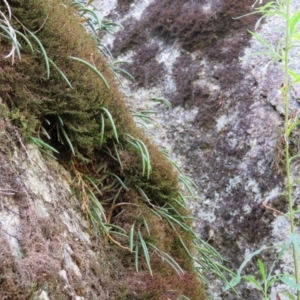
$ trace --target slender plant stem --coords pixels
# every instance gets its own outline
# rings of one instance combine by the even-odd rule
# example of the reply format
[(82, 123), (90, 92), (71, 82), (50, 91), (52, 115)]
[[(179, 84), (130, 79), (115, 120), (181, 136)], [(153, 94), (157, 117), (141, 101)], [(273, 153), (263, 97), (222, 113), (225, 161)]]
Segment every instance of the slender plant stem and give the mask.
[[(286, 48), (284, 52), (284, 72), (285, 80), (283, 89), (283, 93), (285, 108), (285, 156), (286, 166), (287, 188), (287, 194), (290, 216), (290, 221), (291, 233), (293, 234), (295, 231), (294, 217), (293, 210), (292, 187), (291, 177), (290, 162), (290, 157), (289, 138), (288, 134), (289, 128), (289, 93), (290, 89), (289, 76), (288, 67), (289, 69), (289, 54), (291, 39), (289, 32), (290, 6), (290, 0), (286, 0), (286, 22), (285, 45)], [(296, 248), (293, 242), (293, 254), (295, 277), (296, 282), (299, 286), (299, 269)], [(300, 300), (300, 291), (297, 291), (297, 299)]]

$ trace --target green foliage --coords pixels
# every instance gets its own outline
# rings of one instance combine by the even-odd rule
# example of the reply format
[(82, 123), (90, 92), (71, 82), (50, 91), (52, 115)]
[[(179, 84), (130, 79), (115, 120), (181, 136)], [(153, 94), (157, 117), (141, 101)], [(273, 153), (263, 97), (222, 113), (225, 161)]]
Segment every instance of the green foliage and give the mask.
[[(294, 293), (280, 291), (277, 296), (284, 294), (290, 299), (300, 299), (300, 287), (299, 268), (300, 256), (299, 235), (295, 233), (296, 229), (294, 220), (296, 212), (294, 208), (293, 191), (293, 187), (297, 185), (299, 181), (298, 179), (294, 180), (291, 171), (291, 165), (292, 161), (299, 157), (299, 154), (291, 154), (290, 143), (291, 136), (299, 129), (299, 119), (290, 114), (290, 92), (293, 86), (298, 83), (300, 77), (296, 70), (291, 69), (291, 62), (290, 53), (293, 48), (299, 48), (300, 44), (299, 34), (300, 22), (300, 11), (291, 12), (291, 0), (277, 0), (268, 2), (255, 9), (255, 13), (263, 14), (254, 28), (257, 29), (262, 19), (271, 16), (278, 16), (285, 24), (285, 33), (281, 36), (277, 45), (272, 45), (257, 33), (250, 31), (250, 34), (264, 46), (265, 50), (249, 54), (252, 55), (265, 55), (270, 59), (264, 70), (274, 61), (281, 61), (283, 66), (284, 80), (281, 91), (285, 109), (284, 130), (284, 146), (285, 160), (286, 182), (286, 192), (289, 210), (286, 216), (289, 219), (291, 232), (288, 240), (285, 245), (281, 246), (278, 255), (271, 268), (267, 271), (266, 267), (262, 260), (258, 259), (257, 262), (261, 280), (252, 275), (240, 275), (247, 263), (255, 256), (266, 250), (264, 248), (255, 251), (247, 257), (240, 267), (236, 276), (234, 276), (227, 288), (236, 286), (243, 278), (252, 283), (261, 293), (264, 300), (270, 299), (270, 289), (275, 283), (280, 281), (285, 284), (288, 288), (294, 290)], [(277, 274), (273, 275), (275, 264), (281, 259), (282, 255), (292, 247), (294, 266), (294, 274)]]
[[(168, 160), (143, 134), (132, 120), (132, 116), (126, 107), (113, 74), (109, 69), (109, 65), (115, 73), (130, 75), (118, 68), (112, 58), (104, 51), (99, 39), (99, 29), (111, 33), (114, 27), (119, 25), (112, 22), (100, 20), (90, 1), (80, 1), (66, 2), (63, 6), (59, 0), (44, 1), (40, 0), (26, 1), (16, 0), (11, 8), (5, 0), (0, 6), (0, 53), (9, 50), (7, 57), (15, 64), (13, 69), (7, 60), (0, 59), (0, 68), (4, 70), (0, 80), (0, 89), (5, 91), (8, 85), (10, 93), (3, 92), (3, 102), (11, 108), (10, 115), (11, 121), (22, 129), (23, 137), (32, 142), (42, 151), (63, 163), (73, 175), (73, 184), (74, 192), (82, 201), (82, 210), (89, 222), (90, 230), (99, 231), (107, 241), (121, 249), (120, 259), (125, 265), (128, 253), (134, 256), (136, 271), (147, 269), (152, 277), (162, 278), (166, 274), (178, 277), (191, 275), (190, 281), (193, 288), (179, 297), (183, 299), (197, 299), (189, 297), (202, 288), (201, 283), (192, 276), (196, 271), (203, 281), (203, 271), (212, 271), (226, 281), (223, 271), (229, 271), (214, 261), (222, 259), (216, 250), (199, 238), (191, 228), (192, 218), (188, 216), (187, 199), (179, 190), (178, 178), (189, 192), (190, 196), (194, 196), (195, 185), (172, 160)], [(135, 116), (151, 122), (150, 112), (137, 112)], [(169, 106), (169, 101), (162, 98), (152, 98), (151, 101), (157, 101)], [(90, 36), (86, 31), (82, 24), (88, 25)], [(108, 57), (109, 63), (103, 57), (103, 53)]]
[(165, 105), (169, 108), (171, 107), (171, 105), (170, 101), (164, 98), (157, 97), (153, 97), (148, 100), (155, 102), (159, 102)]
[[(148, 127), (145, 125), (150, 124), (154, 126), (154, 127), (159, 128), (163, 130), (162, 126), (160, 124), (152, 115), (156, 116), (155, 115), (157, 112), (154, 110), (143, 110), (139, 111), (132, 109), (130, 110), (135, 118), (137, 124), (139, 124), (144, 127)], [(169, 108), (171, 107), (171, 103), (167, 99), (155, 97), (153, 97), (148, 100), (154, 102), (159, 102), (163, 104)]]
[[(92, 4), (93, 0), (91, 1), (73, 0), (72, 4), (77, 10), (78, 14), (85, 26), (89, 31), (92, 37), (97, 43), (98, 50), (108, 59), (110, 63), (110, 67), (118, 81), (121, 83), (121, 79), (119, 74), (124, 75), (132, 80), (135, 80), (129, 72), (116, 66), (120, 64), (125, 62), (119, 62), (115, 61), (113, 56), (109, 49), (102, 43), (99, 33), (102, 31), (104, 31), (112, 35), (115, 33), (115, 28), (120, 27), (118, 28), (124, 29), (122, 25), (118, 23), (113, 22), (106, 20), (102, 20), (99, 18), (98, 9)], [(98, 70), (99, 74), (102, 80), (106, 80), (105, 79)], [(108, 85), (106, 81), (107, 87)]]
[(100, 79), (104, 82), (105, 86), (109, 89), (110, 88), (108, 83), (107, 82), (105, 78), (99, 70), (91, 64), (85, 60), (75, 57), (70, 56), (70, 58), (76, 61), (78, 61), (85, 65), (98, 75)]
[[(298, 259), (300, 258), (300, 235), (292, 232), (287, 242), (283, 246), (281, 245), (270, 247), (264, 247), (255, 251), (247, 256), (244, 261), (241, 265), (235, 277), (234, 276), (225, 290), (235, 287), (243, 279), (253, 284), (261, 293), (263, 297), (263, 300), (271, 299), (269, 297), (270, 288), (276, 283), (282, 282), (288, 287), (296, 290), (296, 291), (300, 290), (298, 285), (295, 281), (294, 275), (288, 274), (281, 274), (277, 273), (273, 275), (275, 267), (287, 250), (288, 251), (291, 247), (291, 246), (295, 247)], [(255, 256), (259, 255), (265, 251), (276, 248), (279, 250), (276, 259), (272, 264), (268, 271), (263, 261), (257, 258), (257, 263), (261, 279), (257, 279), (257, 277), (252, 275), (241, 275), (246, 266)], [(286, 295), (291, 299), (297, 299), (291, 293), (280, 291), (279, 294)]]
[[(42, 140), (38, 138), (31, 136), (29, 138), (42, 152), (48, 155), (54, 159), (56, 159), (57, 158), (50, 153), (53, 152), (58, 154), (59, 153), (56, 149), (52, 147), (48, 144), (46, 143)], [(44, 150), (45, 149), (47, 150)]]
[[(110, 113), (106, 108), (102, 107), (99, 109), (104, 112), (108, 118), (109, 121), (113, 130), (114, 136), (117, 142), (119, 143), (118, 135), (116, 127), (114, 122), (113, 119), (112, 115)], [(101, 128), (100, 145), (104, 144), (103, 143), (104, 137), (105, 123), (103, 114), (101, 114)]]
[(149, 152), (147, 148), (147, 147), (142, 140), (135, 138), (129, 134), (126, 134), (126, 135), (129, 139), (128, 138), (128, 143), (131, 144), (138, 153), (140, 156), (142, 160), (142, 176), (147, 175), (148, 180), (152, 169), (151, 164)]
[[(75, 151), (71, 141), (66, 132), (64, 128), (64, 124), (61, 117), (58, 115), (56, 116), (58, 120), (57, 125), (58, 125), (57, 132), (57, 137), (58, 141), (62, 144), (64, 144), (64, 139), (65, 139), (69, 147), (72, 152), (73, 155), (75, 155)], [(63, 137), (62, 139), (61, 135), (62, 133)]]

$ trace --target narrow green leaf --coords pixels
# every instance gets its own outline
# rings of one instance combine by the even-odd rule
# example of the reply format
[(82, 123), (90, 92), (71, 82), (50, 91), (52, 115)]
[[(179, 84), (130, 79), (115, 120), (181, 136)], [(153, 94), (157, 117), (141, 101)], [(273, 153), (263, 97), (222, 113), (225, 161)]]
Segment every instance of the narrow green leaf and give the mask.
[(103, 54), (104, 54), (107, 59), (111, 62), (113, 62), (114, 59), (112, 54), (111, 52), (105, 45), (98, 41), (97, 44), (99, 51)]
[(292, 16), (290, 19), (289, 24), (289, 32), (290, 36), (293, 36), (295, 31), (299, 26), (300, 16), (300, 10), (297, 10)]
[(50, 157), (55, 160), (57, 160), (57, 158), (49, 152), (44, 150), (41, 148), (38, 150)]
[(300, 41), (300, 35), (296, 33), (294, 33), (293, 38), (297, 40), (298, 41)]
[(33, 142), (39, 147), (45, 147), (45, 148), (58, 154), (59, 154), (59, 151), (54, 148), (40, 139), (38, 138), (36, 138), (32, 136), (30, 136), (29, 139), (33, 141), (31, 142)]
[(293, 84), (300, 82), (300, 75), (294, 71), (290, 69), (289, 68), (288, 73), (292, 78), (293, 80)]
[(114, 71), (112, 72), (115, 72), (126, 75), (127, 77), (133, 81), (135, 81), (134, 77), (128, 72), (126, 70), (114, 67), (112, 67), (110, 68)]
[(267, 285), (267, 289), (273, 286), (276, 281), (278, 280), (277, 275), (276, 277), (270, 280), (271, 279), (268, 280)]
[(33, 38), (39, 46), (39, 48), (40, 48), (43, 55), (46, 67), (47, 73), (47, 79), (49, 79), (50, 75), (50, 68), (49, 59), (45, 49), (43, 45), (40, 41), (36, 36), (36, 35), (31, 32), (31, 31), (28, 31), (29, 33)]
[(143, 216), (143, 222), (145, 227), (148, 234), (148, 236), (150, 236), (150, 232), (148, 224), (145, 218)]
[(143, 190), (143, 189), (137, 186), (136, 187), (137, 189), (143, 198), (147, 203), (150, 203), (150, 200), (146, 194)]
[(76, 156), (75, 153), (75, 151), (72, 144), (71, 139), (70, 141), (69, 137), (64, 129), (63, 125), (59, 124), (59, 128), (68, 144), (74, 156)]
[(112, 234), (120, 236), (124, 238), (128, 238), (128, 235), (126, 234), (120, 233), (122, 232), (114, 231), (110, 230), (109, 233)]
[(34, 53), (34, 50), (31, 42), (30, 41), (24, 34), (17, 30), (15, 30), (16, 33), (21, 36), (24, 41), (26, 42), (29, 47), (31, 51), (31, 53)]
[(282, 56), (277, 53), (272, 45), (270, 44), (259, 35), (257, 33), (250, 31), (248, 32), (253, 36), (262, 44), (268, 49), (269, 49), (272, 54), (276, 59), (281, 60), (282, 58)]
[(145, 156), (145, 162), (147, 166), (147, 178), (149, 179), (152, 168), (151, 165), (150, 156), (147, 148), (145, 144), (140, 140), (139, 141), (139, 142), (144, 151), (143, 152)]
[(139, 251), (138, 247), (138, 243), (136, 243), (135, 254), (135, 268), (137, 273), (139, 270), (139, 254), (138, 250)]
[(228, 283), (224, 289), (224, 291), (226, 291), (230, 289), (231, 288), (233, 288), (240, 283), (241, 279), (242, 279), (241, 276), (237, 275), (238, 276), (233, 277), (229, 283)]
[(191, 187), (187, 178), (185, 175), (180, 174), (179, 176), (179, 180), (181, 181), (188, 191), (191, 196), (195, 195), (194, 194), (192, 191)]
[(128, 235), (126, 233), (125, 229), (124, 229), (121, 227), (117, 225), (110, 223), (106, 224), (107, 227), (116, 229), (120, 234), (120, 231), (123, 235), (124, 236), (128, 238)]
[(88, 194), (92, 204), (95, 210), (95, 211), (100, 212), (100, 217), (102, 223), (104, 219), (106, 223), (107, 222), (105, 212), (103, 207), (100, 203), (98, 199), (90, 188), (87, 188)]
[(103, 21), (104, 25), (108, 25), (112, 26), (110, 25), (117, 27), (119, 27), (124, 30), (124, 28), (122, 24), (110, 21), (104, 20)]
[(187, 211), (188, 211), (188, 209), (185, 203), (185, 202), (178, 200), (180, 199), (173, 198), (171, 199), (179, 205), (179, 206)]
[(91, 64), (85, 60), (81, 59), (76, 57), (70, 56), (70, 58), (76, 61), (78, 61), (90, 68), (91, 70), (97, 74), (104, 83), (107, 88), (110, 89), (110, 87), (108, 83), (105, 78), (100, 71)]
[(102, 146), (104, 140), (104, 136), (105, 122), (103, 115), (103, 114), (100, 115), (101, 119), (101, 125), (100, 140), (100, 146)]
[(144, 177), (146, 170), (147, 172), (147, 178), (149, 178), (152, 167), (151, 166), (150, 156), (148, 150), (146, 146), (141, 140), (133, 138), (130, 134), (126, 133), (125, 135), (129, 137), (132, 141), (129, 140), (128, 143), (132, 145), (139, 153), (141, 157), (142, 161), (142, 173)]
[(143, 151), (139, 142), (135, 140), (134, 142), (131, 142), (131, 144), (134, 144), (140, 155), (142, 160), (142, 173), (143, 177), (145, 175), (146, 167), (145, 157)]
[(116, 127), (113, 119), (111, 114), (110, 113), (106, 108), (102, 107), (101, 106), (100, 110), (104, 111), (106, 114), (110, 122), (113, 129), (114, 135), (117, 142), (119, 143), (118, 135)]
[(47, 131), (46, 130), (42, 125), (41, 127), (40, 131), (41, 129), (41, 134), (45, 135), (50, 141), (51, 139), (51, 138)]
[(64, 124), (62, 118), (58, 115), (57, 114), (57, 119), (58, 119), (60, 124), (63, 126), (64, 126)]
[(140, 231), (138, 232), (141, 245), (144, 255), (147, 266), (151, 276), (153, 276), (153, 274), (150, 262), (150, 257), (147, 245), (146, 244), (146, 243), (143, 238)]
[(106, 172), (105, 174), (107, 174), (111, 176), (112, 176), (117, 179), (120, 184), (122, 185), (122, 187), (128, 191), (129, 189), (128, 188), (120, 178), (120, 177), (115, 174), (110, 172)]
[(261, 274), (264, 282), (266, 282), (266, 275), (264, 263), (263, 263), (259, 258), (257, 262), (260, 270), (260, 272)]
[(300, 157), (300, 153), (298, 154), (297, 154), (289, 158), (289, 163), (290, 163), (295, 159), (299, 157)]
[(12, 15), (10, 6), (7, 1), (8, 0), (3, 0), (3, 1), (5, 4), (7, 8), (9, 15), (9, 19), (11, 19)]
[(123, 165), (120, 157), (119, 152), (116, 146), (115, 142), (113, 142), (114, 149), (119, 163), (120, 165), (121, 170), (123, 170)]
[(5, 58), (7, 58), (12, 55), (13, 52), (14, 54), (14, 48), (17, 52), (17, 55), (20, 60), (21, 56), (20, 51), (21, 46), (17, 40), (15, 35), (14, 32), (10, 32), (12, 31), (8, 29), (7, 26), (0, 25), (0, 28), (7, 33), (7, 37), (6, 35), (0, 34), (11, 41), (14, 47), (11, 51)]
[(266, 247), (263, 247), (259, 249), (248, 255), (243, 262), (240, 267), (238, 271), (236, 276), (232, 278), (232, 279), (228, 285), (226, 286), (225, 291), (237, 285), (241, 280), (241, 274), (243, 270), (248, 263), (248, 262), (252, 260), (252, 258), (263, 251), (267, 249)]
[(179, 235), (178, 238), (182, 245), (184, 249), (188, 255), (192, 260), (194, 259), (191, 253), (187, 247), (183, 240)]
[(296, 297), (290, 293), (288, 292), (279, 292), (280, 296), (281, 295), (287, 296), (289, 299), (293, 300), (296, 300)]
[(243, 276), (243, 278), (247, 280), (247, 281), (252, 283), (262, 291), (263, 289), (260, 283), (252, 276)]
[(155, 210), (150, 208), (150, 211), (161, 220), (162, 220), (162, 216), (156, 211)]
[(87, 15), (91, 15), (94, 19), (95, 20), (96, 20), (98, 26), (101, 27), (102, 25), (102, 23), (100, 19), (99, 18), (98, 14), (93, 11), (92, 9), (86, 8), (80, 8), (79, 11), (83, 13), (86, 18)]
[(267, 249), (264, 247), (261, 248), (253, 252), (247, 256), (241, 265), (238, 271), (238, 274), (239, 276), (246, 265), (247, 264), (251, 261), (253, 257), (257, 255), (263, 251)]
[(289, 137), (291, 133), (296, 126), (300, 125), (300, 122), (295, 121), (291, 121), (293, 122), (288, 126), (287, 133), (287, 137)]
[(88, 175), (85, 174), (83, 177), (84, 179), (88, 180), (100, 195), (102, 195), (102, 193), (99, 188), (98, 185), (103, 185), (102, 183), (98, 183), (98, 181), (96, 179), (92, 178)]
[(159, 249), (155, 246), (153, 244), (149, 244), (149, 246), (150, 246), (157, 251), (157, 252), (172, 268), (176, 271), (179, 276), (183, 274), (184, 272), (182, 268), (180, 266), (175, 260), (174, 258), (165, 252)]
[(170, 101), (164, 98), (157, 97), (153, 97), (148, 100), (155, 102), (159, 102), (165, 105), (169, 108), (171, 108), (171, 104)]
[(61, 70), (62, 69), (58, 68), (56, 64), (49, 58), (48, 58), (50, 63), (51, 63), (60, 74), (70, 88), (74, 88), (73, 87), (70, 82), (66, 76)]
[(299, 285), (295, 282), (286, 277), (282, 277), (284, 276), (278, 278), (286, 285), (293, 288), (294, 289), (298, 291), (300, 291), (300, 285)]

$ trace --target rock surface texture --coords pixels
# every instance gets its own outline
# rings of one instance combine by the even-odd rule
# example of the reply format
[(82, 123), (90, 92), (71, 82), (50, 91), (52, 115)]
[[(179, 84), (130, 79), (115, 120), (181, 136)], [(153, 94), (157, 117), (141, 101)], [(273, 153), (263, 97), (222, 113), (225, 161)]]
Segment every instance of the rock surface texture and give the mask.
[[(284, 242), (289, 232), (289, 223), (285, 218), (263, 207), (263, 202), (267, 199), (269, 206), (285, 213), (287, 209), (286, 197), (282, 196), (285, 178), (280, 171), (282, 145), (280, 141), (282, 136), (283, 108), (280, 91), (282, 76), (280, 62), (276, 62), (265, 71), (268, 59), (260, 57), (250, 57), (240, 60), (245, 55), (262, 48), (246, 31), (253, 28), (259, 16), (248, 16), (241, 19), (232, 19), (252, 11), (253, 0), (245, 1), (204, 1), (181, 0), (123, 1), (119, 0), (109, 7), (98, 1), (99, 8), (103, 9), (103, 15), (121, 23), (125, 29), (117, 33), (114, 38), (106, 35), (103, 39), (118, 60), (125, 60), (130, 63), (125, 67), (135, 78), (134, 82), (126, 82), (124, 89), (130, 107), (136, 109), (157, 108), (157, 118), (164, 129), (160, 132), (149, 129), (150, 135), (161, 147), (171, 149), (179, 162), (198, 185), (200, 192), (200, 200), (192, 204), (193, 212), (197, 219), (195, 226), (199, 234), (217, 248), (228, 261), (228, 266), (236, 270), (248, 254), (262, 247)], [(243, 299), (256, 300), (261, 298), (253, 286), (247, 285), (240, 286), (240, 295), (222, 291), (222, 287), (218, 279), (210, 278), (209, 292), (212, 299)], [(284, 27), (277, 18), (270, 18), (260, 26), (259, 33), (275, 45)], [(168, 110), (158, 105), (147, 104), (147, 99), (155, 96), (166, 97), (172, 102), (173, 108)], [(292, 91), (292, 109), (299, 111), (299, 89)], [(287, 254), (286, 260), (278, 265), (277, 272), (287, 272), (291, 265)], [(276, 255), (273, 251), (259, 256), (269, 265)], [(250, 264), (246, 271), (255, 275), (257, 267)], [(294, 9), (300, 6), (300, 1), (293, 1)], [(282, 287), (277, 286), (273, 291), (273, 296)], [(297, 172), (296, 165), (293, 172)]]
[[(0, 217), (0, 244), (1, 262), (0, 266), (1, 274), (5, 274), (0, 291), (1, 299), (36, 299), (40, 300), (55, 299), (48, 293), (49, 289), (58, 298), (65, 299), (66, 295), (71, 299), (81, 300), (83, 290), (88, 293), (89, 299), (109, 299), (102, 289), (103, 281), (109, 268), (105, 267), (107, 261), (101, 252), (101, 245), (98, 240), (92, 240), (87, 223), (80, 212), (80, 204), (70, 189), (71, 177), (58, 163), (42, 156), (38, 149), (32, 145), (18, 149), (21, 141), (20, 135), (16, 128), (8, 126), (1, 119), (0, 124), (0, 138), (1, 142), (0, 151), (0, 194), (1, 198)], [(36, 282), (44, 282), (43, 286), (37, 286)], [(23, 285), (23, 289), (20, 289), (20, 281)], [(93, 281), (93, 286), (89, 283)]]
[[(282, 171), (283, 111), (280, 89), (282, 82), (281, 62), (275, 62), (266, 69), (267, 57), (244, 57), (263, 48), (246, 31), (254, 28), (259, 16), (251, 15), (235, 19), (252, 11), (253, 0), (95, 0), (94, 4), (100, 9), (100, 16), (120, 23), (125, 27), (113, 36), (103, 35), (103, 41), (117, 60), (128, 61), (122, 67), (136, 78), (134, 82), (123, 78), (123, 88), (128, 107), (133, 111), (155, 110), (156, 129), (151, 124), (144, 130), (157, 145), (171, 151), (171, 155), (198, 186), (197, 199), (189, 204), (196, 219), (194, 225), (196, 232), (218, 250), (227, 261), (225, 266), (236, 271), (248, 254), (260, 248), (284, 243), (289, 235), (289, 223), (285, 217), (262, 206), (266, 203), (275, 210), (286, 213), (287, 205), (284, 193), (285, 178)], [(188, 288), (197, 300), (206, 298), (201, 284), (201, 294), (191, 287), (200, 285), (195, 274), (186, 272), (180, 277), (163, 265), (164, 257), (156, 251), (151, 252), (154, 270), (160, 276), (151, 276), (144, 262), (138, 273), (130, 248), (119, 247), (129, 236), (123, 235), (109, 244), (110, 235), (99, 235), (84, 215), (86, 202), (82, 201), (86, 187), (83, 180), (81, 189), (67, 170), (71, 164), (87, 157), (70, 160), (71, 152), (57, 140), (52, 141), (54, 147), (60, 144), (61, 152), (58, 162), (41, 153), (36, 146), (25, 144), (22, 133), (30, 125), (13, 102), (13, 96), (20, 96), (18, 87), (26, 92), (27, 97), (22, 109), (35, 121), (43, 116), (39, 108), (52, 99), (54, 93), (60, 94), (54, 107), (61, 105), (57, 113), (65, 110), (66, 125), (76, 133), (74, 143), (81, 137), (81, 146), (98, 139), (83, 139), (91, 133), (91, 128), (82, 130), (80, 125), (87, 125), (100, 116), (88, 114), (86, 124), (77, 113), (94, 112), (98, 106), (94, 92), (104, 91), (83, 75), (77, 86), (81, 92), (81, 80), (88, 82), (82, 94), (72, 96), (71, 90), (64, 91), (56, 81), (52, 81), (53, 92), (48, 95), (50, 83), (35, 71), (28, 75), (8, 78), (14, 71), (2, 55), (0, 61), (0, 173), (0, 299), (33, 299), (37, 300), (60, 299), (108, 299), (179, 299)], [(186, 256), (186, 252), (171, 233), (171, 228), (146, 210), (154, 204), (133, 202), (141, 198), (135, 189), (143, 178), (132, 166), (137, 159), (131, 152), (121, 149), (125, 173), (119, 172), (131, 186), (119, 196), (123, 186), (115, 179), (118, 193), (114, 194), (108, 188), (107, 194), (99, 193), (107, 207), (108, 224), (122, 225), (126, 233), (138, 227), (140, 237), (149, 235), (144, 215), (148, 217), (154, 230), (153, 240), (172, 252), (178, 252), (178, 259)], [(169, 162), (162, 167), (161, 153), (149, 141), (152, 151), (159, 157), (152, 161), (157, 172), (151, 184), (143, 183), (152, 193), (151, 200), (161, 202), (164, 209), (171, 191), (178, 185)], [(253, 285), (243, 283), (238, 286), (238, 295), (230, 291), (224, 291), (224, 284), (217, 278), (207, 273), (209, 298), (215, 300), (233, 300), (237, 299), (258, 300), (261, 296)], [(111, 170), (119, 171), (117, 159), (101, 151), (102, 141), (96, 150), (88, 153), (92, 163), (80, 165), (82, 174), (105, 172), (104, 185), (111, 182), (105, 179)], [(259, 28), (259, 34), (275, 45), (284, 27), (277, 18), (268, 18)], [(293, 272), (291, 255), (287, 251), (275, 267), (275, 273)], [(51, 15), (47, 13), (44, 18), (38, 14), (31, 23), (33, 32), (44, 31)], [(66, 49), (68, 57), (79, 50), (92, 59), (93, 55), (83, 39), (76, 47), (71, 43)], [(300, 89), (294, 88), (291, 93), (291, 111), (297, 116), (299, 109)], [(109, 107), (118, 109), (121, 97), (113, 80), (113, 93), (102, 93), (113, 100)], [(268, 269), (277, 257), (276, 248), (259, 255)], [(68, 31), (63, 31), (48, 52), (55, 52), (62, 40), (72, 40)], [(167, 109), (160, 103), (146, 100), (155, 96), (170, 99), (173, 108)], [(122, 120), (125, 113), (130, 115), (119, 127), (130, 127), (131, 114), (123, 106), (116, 115)], [(290, 140), (293, 153), (300, 152), (299, 137), (295, 134)], [(254, 261), (245, 268), (245, 273), (258, 275), (258, 269)], [(55, 126), (58, 122), (52, 106), (50, 112), (44, 114)], [(276, 285), (271, 290), (273, 300), (284, 286)], [(299, 53), (294, 52), (292, 62), (299, 65)], [(37, 115), (28, 109), (35, 99)], [(300, 172), (296, 162), (292, 167), (294, 177)], [(160, 192), (159, 182), (164, 182), (167, 193)], [(300, 0), (293, 0), (293, 9), (300, 8)], [(26, 87), (35, 80), (37, 85), (31, 91)], [(58, 33), (51, 29), (45, 32), (51, 37)], [(105, 75), (113, 77), (104, 63)], [(189, 271), (193, 266), (191, 260), (185, 263)], [(300, 193), (299, 188), (295, 188), (295, 200)], [(24, 68), (31, 70), (31, 59)], [(48, 128), (44, 119), (39, 125)], [(85, 72), (74, 71), (74, 76), (80, 74)], [(33, 10), (25, 10), (28, 17)], [(78, 100), (79, 106), (74, 105), (74, 99)], [(15, 109), (8, 113), (8, 106)], [(61, 55), (54, 55), (56, 59), (61, 59)], [(81, 192), (82, 200), (76, 197)], [(72, 64), (68, 60), (64, 67)], [(61, 96), (67, 96), (64, 103)]]

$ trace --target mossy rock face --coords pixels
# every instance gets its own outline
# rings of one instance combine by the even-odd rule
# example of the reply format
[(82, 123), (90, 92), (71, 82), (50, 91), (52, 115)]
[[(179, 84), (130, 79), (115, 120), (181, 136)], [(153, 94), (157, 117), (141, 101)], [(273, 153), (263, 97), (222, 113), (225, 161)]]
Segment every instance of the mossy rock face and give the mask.
[[(55, 68), (51, 68), (50, 78), (47, 79), (45, 64), (38, 45), (34, 44), (37, 50), (33, 55), (27, 47), (22, 55), (21, 62), (17, 63), (14, 68), (15, 77), (3, 78), (1, 85), (10, 85), (13, 92), (6, 95), (13, 99), (10, 106), (21, 110), (31, 125), (28, 129), (28, 133), (34, 132), (43, 120), (49, 118), (51, 122), (50, 127), (55, 125), (57, 121), (55, 117), (60, 116), (64, 122), (68, 135), (74, 146), (85, 151), (93, 151), (94, 146), (99, 148), (99, 135), (101, 131), (100, 108), (104, 106), (116, 107), (114, 116), (118, 129), (123, 128), (128, 131), (130, 124), (126, 118), (126, 113), (118, 113), (124, 110), (124, 105), (113, 81), (112, 75), (102, 57), (97, 53), (96, 44), (86, 33), (85, 29), (80, 26), (72, 10), (63, 8), (58, 1), (54, 3), (50, 1), (47, 5), (30, 1), (25, 4), (21, 1), (17, 2), (10, 5), (18, 7), (14, 12), (16, 18), (20, 19), (26, 28), (33, 32), (39, 30), (37, 36), (46, 49), (48, 55), (65, 74), (72, 84), (73, 89), (69, 88)], [(95, 65), (98, 69), (111, 84), (111, 90), (107, 89), (98, 77), (94, 75), (92, 71), (76, 61), (72, 60), (71, 56), (82, 58)], [(106, 135), (107, 139), (113, 135), (107, 130)], [(17, 28), (22, 30), (22, 26), (16, 23)]]
[[(103, 205), (108, 223), (121, 227), (127, 235), (134, 224), (145, 241), (149, 241), (172, 256), (184, 270), (184, 277), (178, 277), (177, 273), (165, 263), (153, 251), (153, 277), (148, 274), (146, 262), (141, 254), (139, 257), (141, 273), (135, 271), (132, 253), (128, 251), (127, 241), (121, 236), (109, 235), (108, 251), (118, 252), (119, 266), (123, 268), (121, 281), (114, 287), (117, 291), (112, 299), (174, 299), (183, 294), (192, 299), (205, 299), (202, 286), (193, 272), (193, 261), (187, 255), (177, 237), (181, 237), (192, 252), (192, 236), (184, 232), (174, 224), (175, 232), (166, 221), (158, 217), (149, 210), (152, 206), (163, 207), (168, 203), (184, 216), (188, 214), (180, 205), (178, 177), (171, 164), (165, 157), (143, 134), (136, 126), (124, 103), (122, 94), (106, 61), (98, 51), (96, 43), (81, 24), (70, 1), (51, 0), (47, 1), (33, 0), (31, 1), (9, 1), (14, 16), (12, 23), (14, 27), (27, 36), (33, 46), (33, 52), (25, 41), (19, 36), (22, 48), (21, 57), (12, 64), (9, 58), (0, 57), (0, 81), (1, 117), (18, 127), (24, 139), (28, 141), (36, 138), (49, 144), (59, 152), (57, 158), (72, 175), (75, 192), (82, 198), (82, 208), (86, 215), (90, 215), (89, 223), (97, 230), (97, 222), (93, 219), (92, 206), (88, 193), (92, 190), (96, 200)], [(151, 160), (152, 171), (149, 177), (143, 172), (140, 154), (130, 142), (128, 134), (143, 142), (148, 149)], [(100, 71), (109, 84), (109, 88), (93, 70), (70, 57), (82, 58)], [(43, 46), (48, 56), (60, 70), (50, 63), (50, 76), (48, 76), (42, 48), (29, 32), (33, 33)], [(8, 53), (11, 45), (7, 39), (0, 37), (0, 53)], [(140, 188), (146, 193), (150, 202), (145, 201), (139, 192)], [(144, 280), (144, 285), (139, 288), (133, 283), (137, 280)], [(72, 87), (63, 79), (61, 71), (68, 78)], [(7, 13), (5, 5), (0, 3), (0, 10)], [(112, 292), (112, 287), (104, 285), (108, 292)], [(115, 125), (113, 125), (106, 111), (110, 113)], [(126, 188), (119, 183), (121, 179)], [(145, 221), (149, 226), (149, 231), (145, 225)]]

